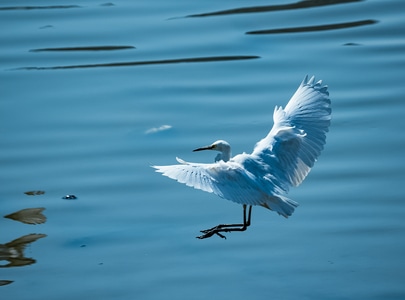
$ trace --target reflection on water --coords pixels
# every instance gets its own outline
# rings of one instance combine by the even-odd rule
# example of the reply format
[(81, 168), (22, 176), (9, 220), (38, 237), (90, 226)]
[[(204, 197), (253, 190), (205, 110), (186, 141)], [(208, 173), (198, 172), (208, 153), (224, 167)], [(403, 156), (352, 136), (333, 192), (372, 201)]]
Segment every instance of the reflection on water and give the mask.
[(349, 3), (352, 2), (360, 2), (364, 0), (306, 0), (304, 1), (300, 1), (295, 3), (287, 4), (275, 5), (261, 6), (245, 7), (232, 9), (213, 12), (203, 13), (189, 15), (185, 17), (204, 17), (224, 15), (238, 14), (251, 13), (258, 13), (274, 11), (290, 10), (297, 9), (310, 8), (329, 5)]
[(150, 134), (157, 133), (163, 131), (169, 130), (173, 127), (170, 125), (163, 125), (159, 127), (154, 127), (149, 129), (145, 131), (145, 134)]
[(32, 191), (28, 191), (24, 192), (25, 195), (32, 196), (42, 195), (45, 194), (45, 191), (38, 190), (34, 190)]
[(14, 220), (19, 221), (26, 224), (30, 224), (32, 225), (45, 223), (46, 221), (46, 216), (41, 213), (46, 209), (42, 207), (40, 208), (31, 208), (23, 209), (11, 214), (5, 216), (5, 218), (8, 218)]
[(109, 51), (120, 50), (135, 49), (135, 47), (133, 46), (127, 46), (123, 45), (123, 46), (106, 45), (104, 46), (90, 46), (68, 47), (48, 48), (31, 49), (30, 52), (54, 52), (73, 51)]
[[(47, 236), (46, 234), (28, 234), (13, 240), (5, 244), (0, 244), (0, 262), (0, 268), (20, 267), (34, 264), (37, 260), (25, 256), (24, 252), (27, 246), (36, 241)], [(42, 224), (46, 222), (46, 216), (42, 213), (46, 208), (41, 207), (39, 208), (32, 208), (22, 209), (16, 212), (9, 214), (3, 217), (31, 225)], [(24, 193), (28, 195), (41, 195), (46, 192), (41, 191), (30, 191)], [(0, 286), (7, 285), (13, 282), (13, 280), (0, 280)]]
[(240, 60), (255, 59), (260, 57), (258, 56), (245, 56), (221, 56), (203, 57), (172, 59), (146, 61), (119, 62), (111, 63), (94, 64), (74, 65), (61, 66), (45, 67), (25, 67), (14, 69), (17, 70), (49, 70), (68, 69), (89, 68), (112, 67), (121, 67), (136, 66), (151, 65), (166, 64), (189, 63), (216, 62), (221, 61), (231, 61)]
[(0, 286), (7, 285), (13, 282), (14, 281), (8, 280), (0, 280)]
[(12, 241), (5, 244), (0, 244), (0, 261), (7, 261), (8, 263), (4, 265), (0, 265), (0, 268), (17, 267), (30, 265), (36, 262), (36, 260), (32, 258), (25, 257), (24, 251), (26, 246), (34, 242), (39, 239), (48, 236), (45, 234), (29, 234), (16, 239)]
[(371, 25), (379, 22), (375, 20), (363, 20), (361, 21), (349, 22), (330, 24), (314, 26), (305, 26), (301, 27), (283, 28), (275, 29), (259, 30), (246, 32), (246, 34), (268, 34), (289, 33), (305, 32), (320, 31), (333, 30), (342, 29), (361, 26), (367, 25)]
[(65, 9), (76, 8), (80, 8), (80, 6), (76, 5), (55, 5), (51, 6), (16, 6), (4, 7), (0, 7), (0, 10), (33, 10), (52, 9)]

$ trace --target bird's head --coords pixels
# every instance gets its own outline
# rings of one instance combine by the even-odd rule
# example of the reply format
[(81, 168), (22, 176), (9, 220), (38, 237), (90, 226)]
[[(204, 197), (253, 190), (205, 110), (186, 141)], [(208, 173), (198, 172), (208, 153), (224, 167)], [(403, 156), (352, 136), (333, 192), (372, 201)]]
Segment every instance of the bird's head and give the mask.
[(221, 152), (217, 155), (215, 161), (224, 160), (222, 161), (227, 161), (230, 159), (231, 155), (231, 147), (229, 143), (223, 140), (218, 140), (216, 141), (210, 145), (198, 148), (193, 150), (193, 152), (207, 150), (213, 150)]

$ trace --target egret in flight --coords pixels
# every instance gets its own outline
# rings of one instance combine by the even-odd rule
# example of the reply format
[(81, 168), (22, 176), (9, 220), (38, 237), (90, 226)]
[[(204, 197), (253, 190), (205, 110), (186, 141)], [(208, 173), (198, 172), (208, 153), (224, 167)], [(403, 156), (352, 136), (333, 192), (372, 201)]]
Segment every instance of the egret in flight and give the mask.
[(222, 198), (236, 202), (243, 205), (243, 224), (221, 224), (209, 229), (200, 231), (204, 233), (197, 238), (203, 239), (216, 235), (225, 238), (222, 232), (243, 231), (250, 227), (252, 206), (258, 205), (273, 211), (287, 218), (293, 213), (298, 203), (286, 197), (290, 187), (299, 185), (305, 179), (324, 147), (331, 118), (331, 103), (329, 98), (328, 87), (313, 77), (305, 77), (285, 108), (275, 106), (273, 117), (274, 124), (268, 135), (257, 143), (251, 154), (242, 153), (231, 158), (231, 145), (225, 141), (219, 140), (208, 146), (198, 148), (192, 151), (213, 150), (219, 152), (215, 159), (215, 163), (208, 164), (187, 162), (181, 159), (176, 158), (180, 164), (165, 166), (153, 166), (157, 171), (170, 178), (191, 187), (215, 194)]

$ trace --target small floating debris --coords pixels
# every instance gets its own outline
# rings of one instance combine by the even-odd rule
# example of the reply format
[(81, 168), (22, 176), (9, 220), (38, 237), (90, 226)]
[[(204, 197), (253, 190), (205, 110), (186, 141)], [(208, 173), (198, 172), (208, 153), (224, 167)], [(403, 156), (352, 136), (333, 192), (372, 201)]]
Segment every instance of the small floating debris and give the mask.
[(151, 134), (167, 130), (171, 129), (173, 127), (170, 125), (163, 125), (159, 127), (156, 127), (149, 129), (146, 131), (145, 130), (145, 134)]
[(28, 191), (23, 193), (30, 196), (42, 195), (45, 194), (45, 191), (39, 190), (35, 190), (33, 191)]
[(46, 209), (42, 207), (40, 208), (31, 208), (23, 209), (11, 214), (4, 216), (6, 218), (21, 222), (27, 224), (35, 225), (37, 224), (41, 224), (46, 222), (46, 216), (41, 213)]
[(68, 194), (64, 196), (63, 195), (62, 199), (67, 200), (75, 200), (78, 198), (74, 195), (72, 194)]

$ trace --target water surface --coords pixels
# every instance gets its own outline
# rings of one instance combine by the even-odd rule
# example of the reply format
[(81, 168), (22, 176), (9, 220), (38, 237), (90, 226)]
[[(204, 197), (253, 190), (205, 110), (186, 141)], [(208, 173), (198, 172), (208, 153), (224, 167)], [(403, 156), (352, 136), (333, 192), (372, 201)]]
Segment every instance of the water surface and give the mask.
[[(86, 299), (93, 296), (102, 299), (208, 299), (400, 299), (405, 297), (404, 187), (405, 171), (403, 127), (405, 62), (403, 1), (243, 1), (179, 1), (175, 4), (158, 0), (149, 2), (71, 3), (2, 1), (0, 9), (1, 42), (0, 59), (0, 148), (0, 229), (0, 294), (13, 299)], [(253, 223), (247, 232), (228, 234), (226, 240), (215, 237), (205, 240), (194, 239), (201, 230), (223, 222), (240, 221), (242, 207), (212, 195), (183, 186), (153, 172), (149, 165), (175, 163), (175, 156), (191, 161), (211, 162), (214, 158), (214, 153), (192, 153), (192, 149), (223, 138), (232, 144), (233, 153), (249, 152), (271, 127), (274, 105), (285, 105), (306, 74), (315, 75), (329, 85), (333, 108), (333, 118), (325, 149), (315, 167), (302, 186), (291, 191), (289, 196), (301, 204), (288, 220), (262, 208), (253, 208)], [(18, 218), (2, 218), (25, 209), (36, 209), (17, 214)], [(78, 199), (61, 199), (72, 194)]]

